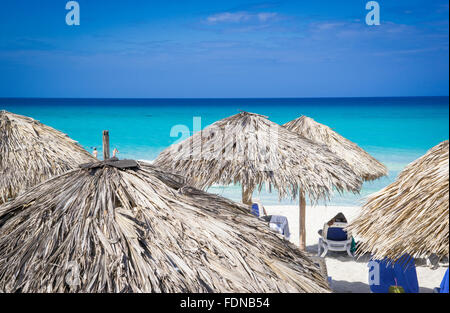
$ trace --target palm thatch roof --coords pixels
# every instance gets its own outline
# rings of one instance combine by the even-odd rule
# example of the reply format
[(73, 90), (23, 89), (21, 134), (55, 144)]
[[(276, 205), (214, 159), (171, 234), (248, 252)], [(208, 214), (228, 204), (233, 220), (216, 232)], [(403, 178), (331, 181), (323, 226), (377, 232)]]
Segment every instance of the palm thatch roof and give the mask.
[(35, 185), (53, 176), (64, 173), (66, 171), (77, 167), (81, 163), (96, 160), (77, 143), (64, 134), (31, 118), (11, 113), (4, 111), (0, 111), (0, 204), (16, 196), (30, 187)]
[(5, 292), (329, 292), (326, 281), (315, 264), (291, 244), (269, 229), (266, 223), (252, 216), (243, 206), (226, 199), (184, 185), (182, 177), (166, 173), (151, 165), (133, 161), (107, 161), (88, 165), (53, 178), (32, 188), (14, 200), (0, 206), (0, 291)]
[(407, 166), (399, 175), (398, 180), (376, 193), (371, 195), (362, 210), (361, 215), (350, 224), (349, 230), (361, 237), (363, 242), (358, 251), (360, 253), (371, 252), (377, 258), (387, 257), (392, 259), (396, 259), (406, 253), (414, 257), (427, 256), (433, 253), (439, 256), (448, 256), (449, 252), (449, 141), (447, 140), (429, 150), (426, 154)]
[(261, 115), (245, 112), (240, 113), (216, 122), (185, 140), (166, 149), (159, 155), (154, 164), (159, 166), (169, 171), (177, 172), (187, 177), (190, 183), (199, 188), (206, 188), (216, 183), (223, 184), (240, 183), (252, 190), (258, 187), (260, 191), (264, 184), (270, 191), (273, 187), (278, 190), (280, 198), (288, 196), (295, 198), (300, 188), (314, 201), (320, 198), (328, 198), (333, 190), (333, 186), (339, 191), (349, 191), (358, 192), (362, 184), (361, 180), (345, 161), (336, 156), (325, 147), (316, 144), (312, 141), (289, 131)]
[(283, 125), (283, 126), (290, 130), (299, 134), (319, 144), (325, 144), (334, 153), (346, 161), (359, 176), (363, 178), (364, 181), (371, 181), (388, 174), (387, 167), (377, 160), (356, 144), (345, 138), (327, 126), (319, 123), (306, 116), (302, 116)]

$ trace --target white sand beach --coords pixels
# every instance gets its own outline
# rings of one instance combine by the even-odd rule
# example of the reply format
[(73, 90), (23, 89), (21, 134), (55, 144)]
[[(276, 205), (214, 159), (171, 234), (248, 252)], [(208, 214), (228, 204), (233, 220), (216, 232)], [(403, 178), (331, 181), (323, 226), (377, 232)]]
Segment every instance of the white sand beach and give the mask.
[[(367, 265), (368, 261), (368, 257), (362, 257), (357, 260), (349, 257), (346, 252), (329, 252), (325, 258), (328, 274), (332, 279), (332, 288), (334, 292), (353, 293), (366, 293), (370, 292), (368, 282), (368, 270)], [(319, 236), (317, 231), (322, 228), (324, 223), (340, 212), (346, 216), (349, 222), (358, 215), (360, 207), (320, 206), (307, 206), (306, 213), (306, 218), (307, 250), (311, 253), (317, 254), (317, 245)], [(420, 292), (427, 293), (433, 292), (433, 288), (438, 287), (449, 264), (440, 264), (441, 266), (434, 270), (427, 266), (425, 260), (416, 260), (417, 270)], [(298, 206), (287, 206), (278, 205), (274, 206), (265, 206), (268, 215), (283, 215), (288, 218), (291, 235), (290, 240), (297, 245), (299, 244), (299, 210)]]

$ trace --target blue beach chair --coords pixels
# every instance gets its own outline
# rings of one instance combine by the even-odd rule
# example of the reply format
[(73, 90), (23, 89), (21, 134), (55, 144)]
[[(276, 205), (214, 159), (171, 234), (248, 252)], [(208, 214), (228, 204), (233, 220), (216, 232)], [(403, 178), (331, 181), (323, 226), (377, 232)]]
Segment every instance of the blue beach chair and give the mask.
[(251, 207), (251, 213), (257, 217), (260, 217), (260, 213), (259, 204), (257, 203), (253, 203)]
[(318, 231), (320, 236), (318, 244), (318, 256), (323, 257), (327, 256), (328, 251), (346, 251), (349, 256), (353, 257), (353, 254), (351, 250), (352, 238), (344, 229), (343, 227), (328, 227), (326, 238), (323, 237), (322, 229)]
[(395, 264), (392, 260), (386, 258), (382, 260), (371, 260), (368, 265), (369, 269), (369, 283), (371, 292), (376, 293), (388, 293), (391, 286), (399, 286), (403, 288), (406, 293), (419, 293), (419, 288), (416, 269), (414, 261), (414, 258), (407, 255), (403, 255)]

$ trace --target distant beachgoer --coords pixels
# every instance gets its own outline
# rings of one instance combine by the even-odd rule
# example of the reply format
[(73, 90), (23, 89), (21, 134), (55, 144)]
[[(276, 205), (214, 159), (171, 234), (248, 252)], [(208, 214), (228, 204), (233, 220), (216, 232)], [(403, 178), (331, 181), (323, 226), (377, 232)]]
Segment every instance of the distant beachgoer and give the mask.
[(95, 146), (93, 149), (93, 155), (96, 159), (98, 155), (98, 152)]
[(116, 157), (116, 153), (120, 153), (119, 152), (116, 147), (115, 149), (114, 147), (113, 153), (113, 157)]
[(336, 223), (343, 223), (347, 224), (347, 220), (344, 215), (343, 213), (339, 213), (327, 222), (328, 226), (331, 226)]

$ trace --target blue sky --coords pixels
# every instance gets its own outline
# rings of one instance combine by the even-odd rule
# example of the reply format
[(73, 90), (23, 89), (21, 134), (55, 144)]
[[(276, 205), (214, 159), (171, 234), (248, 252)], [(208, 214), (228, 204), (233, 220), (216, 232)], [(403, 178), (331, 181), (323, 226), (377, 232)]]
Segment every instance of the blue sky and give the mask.
[(268, 2), (227, 0), (223, 1), (149, 1), (131, 0), (127, 1), (79, 0), (81, 15), (81, 26), (66, 26), (65, 21), (65, 0), (0, 0), (0, 97), (134, 97), (138, 98), (253, 97), (345, 97), (368, 96), (424, 96), (449, 94), (449, 20), (448, 1), (402, 0), (378, 1), (381, 8), (381, 26), (369, 26), (365, 24), (366, 2), (361, 0), (281, 1)]

